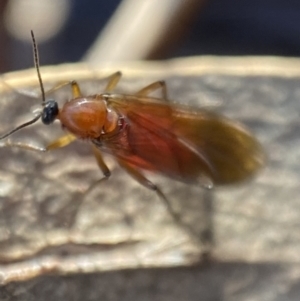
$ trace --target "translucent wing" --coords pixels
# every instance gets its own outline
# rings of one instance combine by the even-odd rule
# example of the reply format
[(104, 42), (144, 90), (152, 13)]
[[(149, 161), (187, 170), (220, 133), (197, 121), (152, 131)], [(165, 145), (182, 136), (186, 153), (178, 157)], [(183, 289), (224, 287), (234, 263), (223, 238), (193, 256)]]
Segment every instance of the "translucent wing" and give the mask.
[(114, 151), (115, 155), (127, 160), (141, 168), (157, 171), (170, 177), (189, 183), (193, 182), (197, 183), (203, 176), (210, 179), (215, 184), (228, 184), (244, 180), (257, 171), (264, 163), (264, 154), (258, 141), (246, 130), (240, 124), (218, 115), (206, 111), (169, 104), (153, 98), (142, 98), (128, 95), (124, 96), (112, 95), (108, 104), (126, 118), (129, 125), (127, 136), (129, 147), (127, 152), (122, 152), (122, 140), (119, 146), (120, 151)]

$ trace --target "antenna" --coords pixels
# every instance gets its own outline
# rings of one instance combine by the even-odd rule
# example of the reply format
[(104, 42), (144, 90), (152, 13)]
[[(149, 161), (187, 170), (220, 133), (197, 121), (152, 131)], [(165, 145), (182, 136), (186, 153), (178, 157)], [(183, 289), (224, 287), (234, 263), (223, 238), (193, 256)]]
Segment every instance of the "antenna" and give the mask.
[(1, 140), (9, 136), (15, 132), (34, 123), (41, 117), (41, 114), (40, 114), (36, 116), (31, 120), (17, 127), (11, 131), (0, 137), (0, 141)]
[(39, 67), (39, 56), (37, 44), (35, 38), (33, 31), (32, 29), (31, 31), (32, 42), (33, 44), (33, 48), (34, 62), (37, 73), (40, 86), (42, 94), (42, 99), (43, 105), (45, 102), (45, 92)]
[[(43, 106), (45, 103), (45, 93), (44, 89), (40, 72), (39, 67), (39, 61), (37, 44), (35, 39), (33, 31), (31, 29), (31, 33), (33, 45), (34, 61), (37, 72), (42, 94), (42, 100)], [(42, 113), (40, 113), (40, 114), (36, 116), (31, 120), (22, 124), (14, 129), (7, 133), (2, 136), (0, 136), (0, 140), (1, 140), (9, 136), (15, 132), (32, 124), (33, 124), (41, 117)]]

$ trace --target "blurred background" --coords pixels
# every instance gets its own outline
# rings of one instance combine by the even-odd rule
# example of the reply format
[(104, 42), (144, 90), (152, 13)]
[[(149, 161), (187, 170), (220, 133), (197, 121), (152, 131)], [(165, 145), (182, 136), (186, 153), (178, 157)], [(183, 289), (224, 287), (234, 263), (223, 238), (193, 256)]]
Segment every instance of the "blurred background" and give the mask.
[(47, 65), (85, 60), (95, 64), (107, 64), (111, 61), (149, 59), (163, 59), (175, 57), (205, 54), (210, 55), (265, 55), (296, 56), (300, 55), (300, 2), (289, 0), (163, 0), (113, 0), (107, 1), (91, 0), (87, 1), (73, 0), (9, 0), (1, 0), (0, 5), (1, 16), (0, 21), (0, 73), (32, 67), (30, 30), (33, 29), (37, 38), (41, 55), (41, 65)]
[[(69, 277), (46, 277), (8, 287), (8, 294), (14, 294), (14, 300), (34, 300), (32, 296), (40, 293), (38, 300), (59, 300), (65, 291), (66, 300), (98, 300), (105, 296), (104, 300), (200, 300), (234, 300), (298, 301), (300, 293), (300, 234), (299, 230), (300, 160), (299, 114), (300, 110), (300, 60), (287, 60), (279, 58), (229, 59), (215, 56), (212, 60), (216, 68), (201, 70), (204, 60), (198, 58), (187, 62), (188, 72), (182, 74), (168, 62), (159, 64), (169, 72), (167, 76), (154, 78), (167, 80), (169, 89), (178, 100), (203, 101), (228, 116), (241, 121), (251, 128), (265, 147), (269, 165), (256, 180), (242, 187), (224, 188), (205, 195), (199, 203), (199, 190), (189, 188), (190, 198), (180, 186), (163, 185), (178, 203), (177, 207), (198, 226), (207, 223), (206, 234), (216, 260), (208, 267), (161, 269), (171, 259), (172, 265), (191, 264), (195, 253), (199, 262), (200, 247), (190, 250), (190, 243), (181, 243), (180, 230), (169, 231), (168, 222), (160, 212), (161, 204), (149, 191), (149, 197), (138, 184), (116, 171), (104, 190), (98, 189), (90, 197), (74, 231), (68, 229), (68, 220), (74, 219), (79, 187), (87, 187), (100, 176), (94, 161), (85, 145), (79, 144), (47, 155), (3, 149), (0, 176), (6, 188), (0, 197), (0, 283), (31, 278), (50, 272), (75, 272), (90, 271), (93, 266), (98, 274)], [(41, 66), (71, 62), (86, 61), (93, 67), (107, 67), (110, 63), (138, 60), (161, 60), (179, 57), (206, 55), (244, 56), (251, 55), (300, 56), (300, 2), (288, 0), (114, 0), (108, 1), (92, 0), (0, 0), (0, 73), (33, 67), (32, 48), (30, 29), (34, 31), (39, 46)], [(13, 93), (1, 98), (0, 125), (7, 130), (13, 124), (20, 124), (20, 117), (33, 104), (32, 97), (18, 98), (19, 94)], [(136, 253), (148, 263), (152, 250), (160, 256), (153, 260), (160, 269), (142, 270), (100, 274), (103, 269), (120, 269), (120, 258), (126, 258), (121, 264), (123, 269), (127, 259), (132, 269)], [(59, 127), (46, 129), (39, 124), (19, 132), (19, 138), (37, 137), (42, 141), (51, 141), (61, 133)], [(152, 66), (125, 77), (121, 84), (130, 91), (142, 87), (142, 81), (151, 77)], [(146, 237), (144, 245), (127, 245), (130, 226), (124, 227), (125, 221)], [(67, 68), (63, 65), (55, 67), (47, 83), (52, 85)], [(155, 248), (156, 240), (148, 240), (148, 234), (157, 233), (158, 253)], [(74, 74), (68, 70), (60, 80), (70, 80)], [(86, 80), (85, 89), (92, 92), (93, 84)], [(113, 234), (125, 233), (116, 243)], [(0, 288), (0, 300), (11, 300), (2, 293)], [(64, 99), (64, 91), (57, 91), (60, 99)], [(36, 72), (31, 70), (38, 90)], [(145, 296), (134, 298), (135, 292)], [(168, 257), (160, 249), (166, 249)], [(228, 65), (236, 67), (229, 71)], [(74, 244), (69, 245), (72, 236)]]

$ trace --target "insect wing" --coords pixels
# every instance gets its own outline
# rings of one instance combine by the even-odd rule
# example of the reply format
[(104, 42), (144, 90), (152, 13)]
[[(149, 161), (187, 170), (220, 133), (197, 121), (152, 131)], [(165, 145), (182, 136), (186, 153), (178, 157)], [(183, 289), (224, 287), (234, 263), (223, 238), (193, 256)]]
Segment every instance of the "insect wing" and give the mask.
[(110, 102), (111, 106), (128, 119), (130, 125), (129, 138), (130, 145), (136, 158), (142, 159), (153, 167), (147, 169), (160, 171), (170, 177), (179, 179), (184, 182), (198, 182), (208, 177), (215, 185), (230, 184), (244, 180), (256, 172), (264, 163), (264, 154), (258, 141), (246, 130), (239, 124), (221, 116), (207, 111), (169, 104), (158, 99), (150, 98), (143, 98), (132, 96), (122, 96), (112, 95)]
[[(116, 137), (108, 140), (101, 149), (104, 151), (112, 153), (115, 157), (119, 158), (129, 164), (133, 165), (137, 168), (149, 170), (161, 173), (169, 177), (185, 182), (191, 182), (192, 178), (190, 169), (187, 174), (184, 169), (188, 166), (186, 162), (197, 160), (198, 155), (187, 151), (185, 146), (177, 140), (177, 136), (173, 134), (171, 130), (172, 122), (172, 108), (166, 103), (159, 100), (147, 98), (143, 99), (133, 96), (115, 95), (115, 94), (110, 97), (108, 104), (110, 108), (116, 111), (125, 118), (128, 126), (125, 130)], [(202, 171), (209, 169), (203, 165)], [(195, 172), (199, 175), (199, 167)], [(124, 134), (125, 138), (121, 135)]]
[(214, 170), (214, 179), (215, 184), (228, 184), (244, 180), (255, 173), (264, 165), (265, 159), (265, 155), (261, 146), (257, 139), (240, 124), (221, 116), (210, 112), (197, 110), (192, 112), (174, 109), (174, 132), (188, 143), (193, 145), (197, 150), (203, 154), (210, 163)]

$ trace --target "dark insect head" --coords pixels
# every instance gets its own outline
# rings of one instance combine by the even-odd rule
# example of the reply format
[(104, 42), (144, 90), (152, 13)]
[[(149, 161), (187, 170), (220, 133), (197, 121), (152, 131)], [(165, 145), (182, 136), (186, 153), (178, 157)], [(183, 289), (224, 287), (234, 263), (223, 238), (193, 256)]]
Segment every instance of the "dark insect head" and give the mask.
[(46, 125), (53, 123), (58, 115), (59, 111), (57, 102), (55, 100), (51, 99), (46, 101), (42, 112), (41, 117), (42, 122)]

